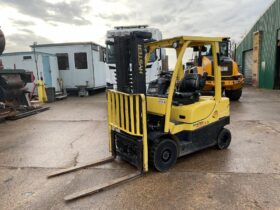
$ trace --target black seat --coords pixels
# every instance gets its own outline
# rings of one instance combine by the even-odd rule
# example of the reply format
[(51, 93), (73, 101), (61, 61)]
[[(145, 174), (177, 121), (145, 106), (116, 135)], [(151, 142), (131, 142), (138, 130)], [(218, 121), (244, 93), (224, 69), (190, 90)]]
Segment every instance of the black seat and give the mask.
[(148, 95), (157, 96), (167, 96), (168, 92), (168, 89), (170, 85), (170, 83), (172, 76), (172, 72), (162, 72), (159, 76), (159, 78), (150, 82), (149, 85), (147, 92)]
[(200, 90), (204, 87), (207, 75), (207, 73), (204, 73), (203, 76), (197, 73), (186, 73), (179, 85), (178, 91), (174, 93), (173, 104), (178, 106), (179, 105), (187, 105), (192, 104), (199, 101), (200, 94)]

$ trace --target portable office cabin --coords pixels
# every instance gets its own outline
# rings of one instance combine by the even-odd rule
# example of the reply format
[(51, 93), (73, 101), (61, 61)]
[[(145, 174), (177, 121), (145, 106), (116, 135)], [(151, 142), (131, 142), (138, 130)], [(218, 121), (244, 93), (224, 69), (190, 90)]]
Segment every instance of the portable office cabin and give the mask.
[[(60, 88), (58, 81), (59, 77), (59, 75), (57, 63), (57, 59), (56, 55), (48, 53), (38, 52), (33, 52), (29, 51), (31, 52), (21, 52), (5, 53), (0, 56), (0, 58), (2, 61), (3, 65), (5, 69), (22, 69), (33, 72), (35, 78), (35, 82), (39, 79), (43, 79), (46, 85), (46, 87), (54, 87), (56, 91), (61, 91)], [(29, 91), (32, 91), (34, 85), (28, 84), (28, 87)], [(35, 56), (36, 54), (36, 58), (35, 60)]]
[[(75, 43), (69, 43), (47, 44), (35, 45), (36, 52), (37, 51), (53, 54), (57, 55), (57, 63), (60, 75), (63, 80), (64, 86), (68, 91), (77, 90), (79, 86), (86, 86), (88, 90), (100, 89), (106, 87), (106, 81), (105, 83), (106, 75), (106, 69), (107, 67), (105, 63), (105, 48), (99, 45), (92, 42), (79, 42)], [(35, 46), (30, 46), (33, 48)]]
[(238, 64), (242, 66), (242, 70), (245, 76), (246, 82), (253, 85), (261, 88), (276, 89), (280, 89), (280, 0), (275, 0), (272, 4), (254, 25), (238, 46), (236, 52)]

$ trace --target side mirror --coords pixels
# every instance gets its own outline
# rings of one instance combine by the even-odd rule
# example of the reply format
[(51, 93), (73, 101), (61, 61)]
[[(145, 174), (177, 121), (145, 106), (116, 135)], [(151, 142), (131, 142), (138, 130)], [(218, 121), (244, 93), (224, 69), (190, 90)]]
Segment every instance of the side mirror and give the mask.
[(207, 52), (207, 47), (203, 46), (201, 48), (201, 52)]
[(194, 45), (193, 50), (194, 52), (198, 52), (199, 51), (199, 47), (195, 46)]

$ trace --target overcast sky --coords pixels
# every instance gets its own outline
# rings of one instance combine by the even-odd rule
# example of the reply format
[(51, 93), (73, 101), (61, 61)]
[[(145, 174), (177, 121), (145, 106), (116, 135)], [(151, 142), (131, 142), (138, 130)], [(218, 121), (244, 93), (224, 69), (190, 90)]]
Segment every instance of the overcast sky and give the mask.
[(164, 38), (181, 35), (200, 35), (223, 36), (229, 36), (238, 41), (250, 28), (260, 16), (274, 0), (81, 0), (72, 1), (70, 0), (0, 0), (0, 24), (1, 28), (5, 34), (7, 43), (6, 52), (30, 50), (29, 45), (36, 41), (38, 44), (50, 43), (81, 41), (93, 41), (98, 43), (104, 45), (106, 31), (120, 25), (133, 25), (146, 24), (160, 29), (163, 33)]

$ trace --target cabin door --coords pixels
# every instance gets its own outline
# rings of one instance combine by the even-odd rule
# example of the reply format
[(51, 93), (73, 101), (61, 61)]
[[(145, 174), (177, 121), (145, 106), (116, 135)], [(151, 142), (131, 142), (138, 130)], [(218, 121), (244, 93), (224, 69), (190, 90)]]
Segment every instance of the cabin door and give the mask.
[(51, 74), (50, 61), (49, 56), (42, 56), (43, 62), (43, 70), (44, 78), (44, 82), (47, 88), (48, 87), (52, 87), (52, 79)]

